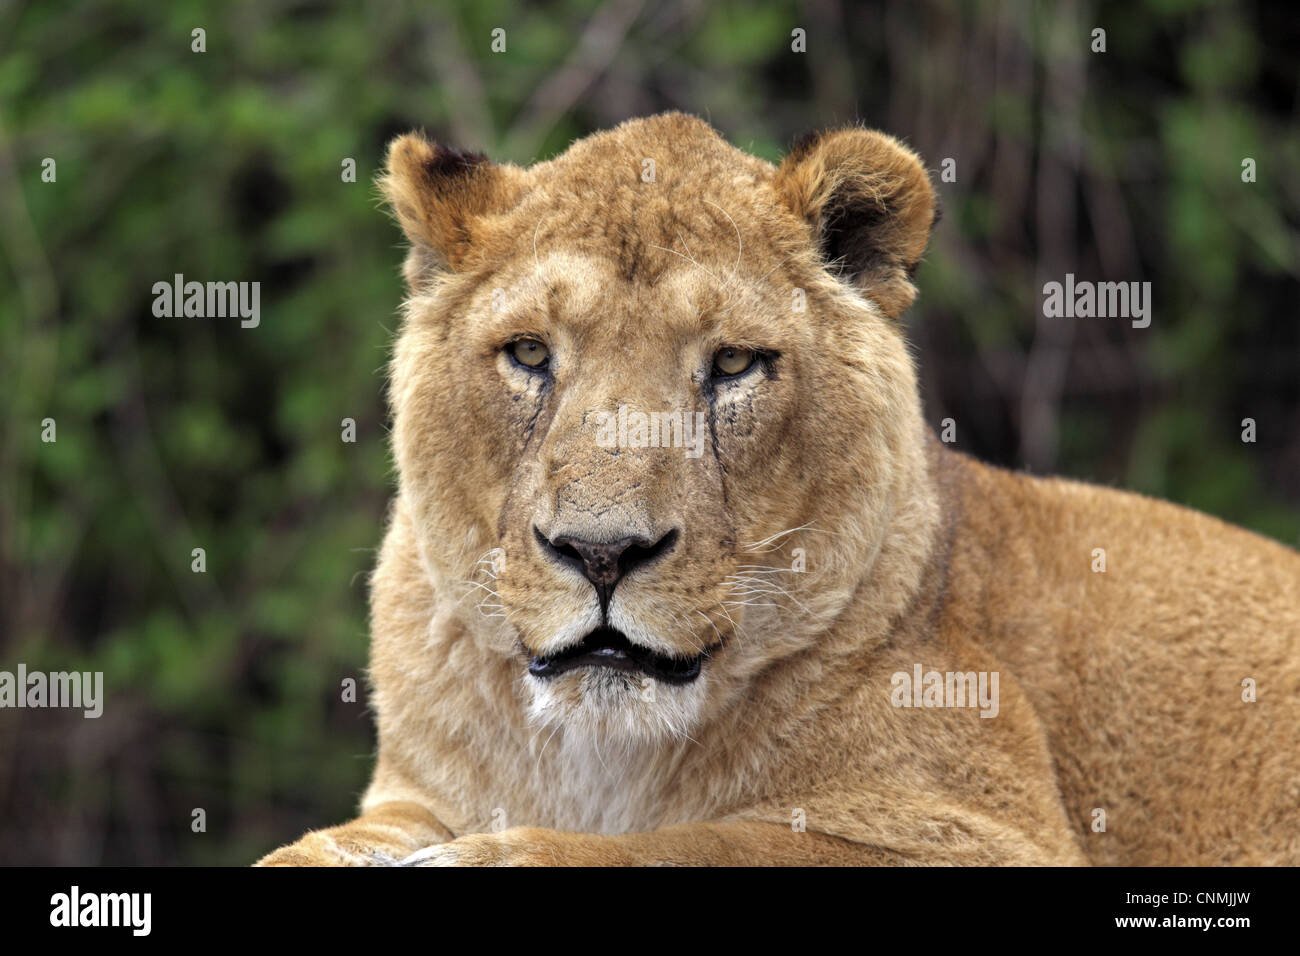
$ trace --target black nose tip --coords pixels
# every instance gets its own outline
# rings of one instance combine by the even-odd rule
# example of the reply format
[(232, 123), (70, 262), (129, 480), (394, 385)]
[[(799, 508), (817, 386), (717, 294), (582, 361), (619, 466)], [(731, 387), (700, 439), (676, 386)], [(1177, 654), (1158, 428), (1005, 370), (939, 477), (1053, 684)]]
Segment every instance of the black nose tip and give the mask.
[(594, 542), (562, 534), (551, 539), (534, 527), (536, 538), (543, 551), (563, 562), (578, 568), (596, 589), (601, 605), (602, 613), (606, 612), (616, 583), (637, 567), (648, 563), (674, 548), (678, 535), (677, 529), (672, 529), (655, 542), (639, 537), (626, 537), (613, 542)]

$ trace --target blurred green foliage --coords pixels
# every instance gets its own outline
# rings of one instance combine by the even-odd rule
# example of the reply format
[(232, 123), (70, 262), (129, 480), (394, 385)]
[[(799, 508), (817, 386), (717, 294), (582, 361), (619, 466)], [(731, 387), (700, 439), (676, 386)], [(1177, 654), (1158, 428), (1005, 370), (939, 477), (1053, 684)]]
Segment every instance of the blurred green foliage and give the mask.
[[(1300, 537), (1297, 292), (1300, 194), (1295, 15), (1279, 7), (1195, 2), (1060, 4), (586, 2), (435, 4), (93, 0), (0, 6), (0, 423), (0, 668), (103, 670), (109, 701), (99, 721), (52, 711), (0, 712), (0, 862), (245, 863), (304, 829), (345, 819), (367, 781), (374, 739), (365, 706), (366, 588), (392, 485), (382, 391), (399, 290), (400, 239), (369, 185), (388, 138), (410, 127), (520, 163), (549, 156), (588, 131), (669, 107), (703, 114), (736, 144), (774, 161), (799, 131), (860, 118), (909, 139), (937, 173), (942, 157), (957, 158), (957, 182), (938, 184), (946, 207), (911, 318), (931, 422), (955, 417), (961, 448), (992, 460), (1122, 485), (1199, 507), (1294, 545)], [(1156, 316), (1149, 330), (1083, 319), (1063, 341), (1041, 326), (1039, 289), (1068, 270), (1087, 278), (1154, 282)], [(249, 331), (233, 320), (154, 318), (151, 287), (173, 277), (262, 282), (262, 324)], [(1108, 52), (1089, 53), (1089, 30), (1107, 28)], [(790, 52), (792, 28), (808, 30), (808, 54)], [(1241, 183), (1242, 157), (1258, 160), (1258, 183)], [(1257, 419), (1259, 442), (1242, 444), (1240, 420)], [(362, 684), (359, 703), (341, 701), (342, 680)], [(356, 419), (358, 442), (340, 441), (341, 419)], [(207, 573), (191, 573), (191, 550), (206, 549)], [(506, 53), (489, 50), (493, 28), (507, 29)], [(57, 443), (40, 441), (43, 419), (56, 419)], [(193, 28), (206, 29), (206, 53), (191, 52)], [(191, 832), (193, 809), (206, 810), (207, 833)], [(357, 183), (341, 181), (343, 159), (356, 160)], [(57, 181), (41, 181), (44, 158), (57, 161)]]

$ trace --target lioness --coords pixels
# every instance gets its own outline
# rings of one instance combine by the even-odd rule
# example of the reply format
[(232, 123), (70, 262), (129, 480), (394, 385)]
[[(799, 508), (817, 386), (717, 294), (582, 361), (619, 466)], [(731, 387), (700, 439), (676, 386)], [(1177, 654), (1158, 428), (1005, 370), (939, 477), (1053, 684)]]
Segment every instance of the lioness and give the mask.
[(381, 185), (411, 245), (403, 273), (410, 293), (390, 375), (399, 489), (373, 585), (372, 687), (379, 734), (378, 762), (359, 817), (270, 853), (262, 864), (1300, 864), (1300, 554), (1192, 511), (1137, 495), (993, 469), (945, 448), (924, 423), (913, 361), (900, 325), (935, 216), (935, 195), (919, 157), (888, 135), (853, 127), (806, 138), (776, 167), (732, 148), (701, 120), (675, 113), (627, 122), (526, 170), (406, 135), (392, 143)]

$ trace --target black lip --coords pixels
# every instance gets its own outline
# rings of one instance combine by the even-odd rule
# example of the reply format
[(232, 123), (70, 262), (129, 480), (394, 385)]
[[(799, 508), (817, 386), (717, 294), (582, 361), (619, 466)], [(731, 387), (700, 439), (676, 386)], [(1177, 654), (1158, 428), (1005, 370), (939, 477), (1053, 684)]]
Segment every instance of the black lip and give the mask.
[(649, 649), (632, 643), (618, 630), (602, 626), (587, 634), (581, 642), (552, 655), (532, 657), (528, 671), (538, 678), (551, 678), (582, 666), (601, 666), (617, 670), (641, 673), (670, 684), (683, 684), (695, 680), (699, 675), (706, 653), (688, 658), (672, 657), (655, 653)]

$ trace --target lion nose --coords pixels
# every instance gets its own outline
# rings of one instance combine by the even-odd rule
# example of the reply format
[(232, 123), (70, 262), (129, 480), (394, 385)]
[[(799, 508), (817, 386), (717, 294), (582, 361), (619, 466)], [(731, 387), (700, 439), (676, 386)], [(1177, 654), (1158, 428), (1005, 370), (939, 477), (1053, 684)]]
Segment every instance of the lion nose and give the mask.
[(603, 614), (607, 611), (616, 584), (635, 568), (649, 563), (672, 549), (678, 537), (677, 529), (671, 530), (654, 543), (643, 537), (627, 537), (611, 542), (596, 542), (562, 534), (550, 539), (535, 527), (535, 535), (543, 551), (559, 561), (579, 569), (596, 589)]

